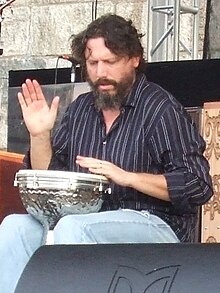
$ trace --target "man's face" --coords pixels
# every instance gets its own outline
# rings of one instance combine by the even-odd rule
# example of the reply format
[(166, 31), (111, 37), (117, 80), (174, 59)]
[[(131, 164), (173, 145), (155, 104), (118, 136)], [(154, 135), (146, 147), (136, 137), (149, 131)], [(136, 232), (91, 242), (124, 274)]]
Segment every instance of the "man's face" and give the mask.
[(130, 58), (126, 56), (124, 57), (118, 56), (114, 54), (105, 46), (103, 38), (97, 38), (88, 40), (86, 49), (85, 54), (86, 59), (87, 79), (95, 94), (95, 101), (97, 108), (101, 110), (114, 109), (119, 109), (123, 105), (135, 79), (135, 70), (139, 63), (139, 57), (134, 57)]

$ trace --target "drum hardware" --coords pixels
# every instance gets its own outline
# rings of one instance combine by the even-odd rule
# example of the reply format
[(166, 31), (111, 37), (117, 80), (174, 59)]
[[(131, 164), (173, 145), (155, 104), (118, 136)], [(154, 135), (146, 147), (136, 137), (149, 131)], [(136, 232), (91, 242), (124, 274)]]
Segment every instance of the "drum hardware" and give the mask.
[(47, 235), (48, 231), (53, 229), (59, 219), (66, 215), (75, 214), (82, 214), (96, 212), (100, 211), (103, 201), (103, 196), (111, 193), (111, 189), (109, 186), (109, 181), (105, 176), (101, 175), (63, 171), (39, 170), (20, 170), (15, 174), (14, 186), (19, 186), (19, 193), (23, 204), (29, 214), (39, 221), (43, 225), (45, 233), (43, 243), (47, 242)]

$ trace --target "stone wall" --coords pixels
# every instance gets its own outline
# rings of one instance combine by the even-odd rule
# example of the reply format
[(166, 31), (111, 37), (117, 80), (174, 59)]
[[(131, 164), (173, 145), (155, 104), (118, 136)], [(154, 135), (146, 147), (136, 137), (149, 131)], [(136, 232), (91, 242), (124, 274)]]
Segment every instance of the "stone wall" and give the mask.
[[(74, 33), (76, 33), (85, 28), (88, 23), (94, 18), (92, 11), (95, 1), (81, 0), (15, 0), (11, 6), (4, 9), (3, 14), (4, 19), (1, 25), (1, 45), (4, 51), (2, 56), (0, 56), (0, 149), (7, 149), (7, 116), (8, 94), (8, 71), (13, 70), (35, 69), (48, 68), (55, 68), (58, 55), (69, 53), (69, 37)], [(133, 0), (129, 1), (123, 0), (111, 0), (113, 1), (99, 0), (97, 8), (97, 17), (108, 12), (114, 12), (127, 18), (131, 18), (139, 30), (146, 35), (143, 40), (143, 44), (146, 49), (147, 43), (147, 30), (148, 0)], [(200, 0), (200, 51), (202, 50), (202, 46), (204, 30), (205, 0)], [(190, 39), (190, 35), (188, 32), (191, 26), (191, 22), (186, 20), (183, 32), (186, 39)], [(67, 67), (71, 66), (68, 61), (60, 60), (59, 67)], [(189, 3), (191, 0), (185, 0), (184, 3)]]

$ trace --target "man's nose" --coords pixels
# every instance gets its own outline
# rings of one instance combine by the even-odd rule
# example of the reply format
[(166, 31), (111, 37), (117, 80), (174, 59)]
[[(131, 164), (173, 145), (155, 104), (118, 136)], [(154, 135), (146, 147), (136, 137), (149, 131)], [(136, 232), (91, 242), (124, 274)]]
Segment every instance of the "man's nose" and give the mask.
[(98, 62), (97, 67), (97, 76), (98, 78), (102, 78), (107, 76), (107, 72), (106, 67), (104, 63), (105, 62)]

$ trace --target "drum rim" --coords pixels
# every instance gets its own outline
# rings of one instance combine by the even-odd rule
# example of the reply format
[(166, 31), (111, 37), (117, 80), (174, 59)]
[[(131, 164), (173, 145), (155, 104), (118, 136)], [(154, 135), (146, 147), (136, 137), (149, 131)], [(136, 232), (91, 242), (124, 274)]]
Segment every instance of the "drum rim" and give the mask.
[[(36, 176), (49, 175), (48, 178), (52, 176), (55, 178), (57, 178), (59, 174), (60, 176), (61, 177), (70, 179), (71, 177), (74, 178), (74, 174), (76, 179), (85, 179), (89, 181), (94, 180), (98, 181), (103, 180), (101, 181), (109, 182), (109, 180), (103, 175), (99, 174), (95, 174), (79, 172), (68, 171), (52, 170), (45, 170), (21, 169), (16, 173), (16, 177), (19, 178), (19, 176), (24, 176), (26, 175), (30, 177), (31, 176)], [(72, 176), (69, 175), (73, 174), (72, 175)]]

